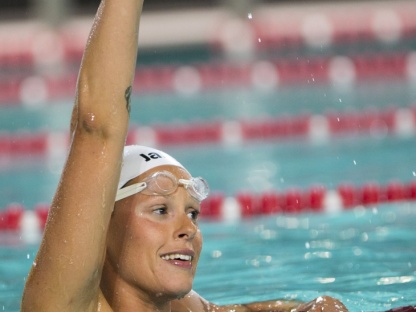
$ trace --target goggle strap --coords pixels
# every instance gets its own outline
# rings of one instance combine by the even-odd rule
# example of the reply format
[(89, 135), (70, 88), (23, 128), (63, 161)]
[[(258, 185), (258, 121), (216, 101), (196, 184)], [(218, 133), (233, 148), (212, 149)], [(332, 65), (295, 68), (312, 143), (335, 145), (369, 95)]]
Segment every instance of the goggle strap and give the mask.
[(182, 179), (178, 179), (178, 182), (181, 184), (185, 186), (185, 188), (187, 188), (193, 184), (193, 180)]
[[(188, 190), (189, 193), (189, 187), (191, 187), (191, 195), (196, 199), (199, 201), (201, 201), (206, 198), (206, 194), (201, 194), (200, 191), (197, 186), (198, 184), (194, 181), (198, 180), (205, 181), (201, 178), (200, 177), (196, 178), (193, 178), (189, 180), (185, 179), (179, 179), (178, 182), (184, 186), (184, 188)], [(204, 185), (206, 186), (205, 182)]]
[(119, 189), (117, 192), (115, 201), (117, 201), (125, 198), (134, 194), (136, 194), (140, 192), (146, 188), (147, 187), (147, 183), (146, 182), (143, 182), (139, 183), (133, 184), (123, 188)]

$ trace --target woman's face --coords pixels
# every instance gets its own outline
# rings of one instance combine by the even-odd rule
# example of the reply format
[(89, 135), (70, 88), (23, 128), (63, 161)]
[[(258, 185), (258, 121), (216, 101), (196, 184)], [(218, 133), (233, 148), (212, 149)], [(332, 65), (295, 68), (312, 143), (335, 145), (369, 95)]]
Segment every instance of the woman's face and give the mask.
[[(200, 208), (200, 203), (191, 196), (183, 186), (179, 186), (173, 194), (165, 196), (137, 194), (129, 197), (117, 204), (110, 225), (107, 253), (106, 265), (110, 265), (119, 277), (134, 289), (151, 297), (172, 299), (184, 296), (191, 290), (194, 277), (202, 246), (202, 238), (197, 221)], [(161, 170), (166, 170), (172, 173), (178, 178), (188, 179), (187, 174), (173, 166), (162, 166), (147, 172), (133, 181), (132, 184), (141, 181), (152, 173)]]

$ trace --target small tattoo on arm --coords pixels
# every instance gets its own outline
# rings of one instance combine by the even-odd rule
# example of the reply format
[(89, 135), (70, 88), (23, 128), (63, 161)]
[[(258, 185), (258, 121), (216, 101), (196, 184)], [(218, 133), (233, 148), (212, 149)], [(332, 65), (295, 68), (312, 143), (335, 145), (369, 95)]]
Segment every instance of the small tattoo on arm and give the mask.
[(131, 108), (130, 104), (131, 100), (132, 86), (130, 86), (126, 89), (125, 94), (126, 104), (126, 108), (129, 114), (130, 114)]

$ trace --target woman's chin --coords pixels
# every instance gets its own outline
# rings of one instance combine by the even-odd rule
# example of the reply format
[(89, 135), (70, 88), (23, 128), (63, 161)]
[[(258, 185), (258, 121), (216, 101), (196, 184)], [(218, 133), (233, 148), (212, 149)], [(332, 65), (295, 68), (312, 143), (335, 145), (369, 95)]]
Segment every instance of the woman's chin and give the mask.
[(163, 296), (169, 300), (173, 300), (180, 299), (186, 296), (192, 289), (192, 284), (189, 285), (189, 287), (184, 287), (183, 283), (180, 287), (171, 287), (167, 289), (164, 290), (164, 295), (161, 296)]

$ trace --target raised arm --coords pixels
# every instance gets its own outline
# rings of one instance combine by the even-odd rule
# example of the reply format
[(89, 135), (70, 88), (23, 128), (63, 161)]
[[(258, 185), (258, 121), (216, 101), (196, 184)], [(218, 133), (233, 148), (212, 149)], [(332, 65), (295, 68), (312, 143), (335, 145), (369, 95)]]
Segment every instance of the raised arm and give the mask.
[(103, 263), (107, 230), (114, 203), (124, 145), (128, 127), (131, 87), (136, 63), (139, 20), (144, 0), (102, 0), (94, 21), (84, 54), (78, 80), (76, 97), (71, 124), (72, 139), (69, 154), (55, 195), (51, 207), (43, 239), (26, 284), (22, 301), (22, 311), (98, 311), (99, 285)]

